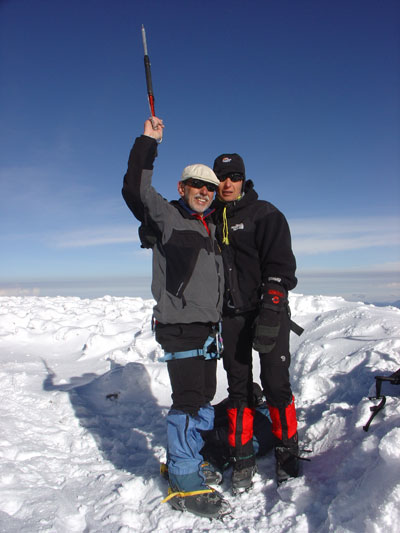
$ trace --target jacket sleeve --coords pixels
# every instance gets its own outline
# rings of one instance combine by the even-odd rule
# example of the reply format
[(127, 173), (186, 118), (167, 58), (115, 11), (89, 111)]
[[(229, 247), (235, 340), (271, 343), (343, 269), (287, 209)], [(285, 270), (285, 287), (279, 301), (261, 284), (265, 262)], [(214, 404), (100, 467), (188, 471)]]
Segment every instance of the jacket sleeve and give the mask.
[(141, 188), (144, 170), (152, 171), (154, 160), (157, 154), (157, 144), (155, 140), (143, 135), (136, 139), (129, 156), (127, 172), (124, 177), (122, 195), (129, 208), (137, 219), (142, 222), (145, 220), (145, 206), (141, 192)]
[(152, 183), (153, 164), (157, 153), (157, 144), (155, 140), (147, 136), (142, 135), (136, 139), (129, 157), (127, 171), (124, 178), (122, 194), (130, 210), (139, 221), (156, 225), (161, 232), (172, 223), (172, 218), (177, 210), (153, 188)]
[(292, 250), (290, 229), (285, 216), (271, 204), (272, 209), (269, 209), (266, 215), (258, 219), (256, 233), (256, 244), (259, 251), (262, 282), (267, 284), (270, 278), (274, 278), (281, 279), (281, 283), (288, 291), (293, 289), (297, 284), (297, 279), (295, 275), (296, 267), (296, 261)]

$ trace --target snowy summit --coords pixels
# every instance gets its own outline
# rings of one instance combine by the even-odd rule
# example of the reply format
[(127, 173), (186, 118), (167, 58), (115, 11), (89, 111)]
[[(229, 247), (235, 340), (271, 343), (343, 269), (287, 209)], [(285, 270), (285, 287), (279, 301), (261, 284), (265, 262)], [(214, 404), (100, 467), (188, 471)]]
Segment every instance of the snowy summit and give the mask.
[[(390, 375), (400, 367), (400, 309), (344, 301), (341, 297), (304, 296), (294, 293), (290, 299), (293, 319), (306, 329), (300, 338), (292, 335), (291, 381), (296, 399), (301, 447), (311, 450), (311, 462), (302, 462), (302, 476), (276, 487), (273, 453), (258, 459), (258, 471), (252, 491), (233, 497), (229, 490), (229, 469), (221, 488), (234, 510), (222, 521), (200, 518), (188, 513), (180, 513), (161, 501), (166, 495), (167, 483), (159, 474), (159, 463), (165, 459), (166, 416), (170, 403), (170, 390), (166, 364), (157, 361), (162, 353), (151, 332), (152, 299), (108, 297), (91, 300), (74, 297), (0, 297), (0, 393), (2, 430), (0, 440), (0, 531), (4, 533), (63, 533), (228, 532), (304, 533), (309, 532), (396, 532), (400, 522), (400, 387), (385, 383), (386, 406), (374, 419), (367, 433), (363, 429), (373, 404), (367, 397), (375, 392), (374, 375)], [(224, 370), (220, 361), (218, 369), (218, 389), (215, 404), (227, 396)]]

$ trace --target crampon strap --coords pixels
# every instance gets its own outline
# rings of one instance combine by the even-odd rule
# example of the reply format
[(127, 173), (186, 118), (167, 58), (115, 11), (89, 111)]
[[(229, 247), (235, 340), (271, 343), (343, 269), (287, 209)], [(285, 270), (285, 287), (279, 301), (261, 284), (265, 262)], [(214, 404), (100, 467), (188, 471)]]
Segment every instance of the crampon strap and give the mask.
[[(310, 459), (299, 454), (295, 453), (286, 447), (282, 446), (282, 447), (277, 446), (276, 449), (282, 451), (287, 452), (292, 456), (300, 460), (305, 461), (311, 462), (311, 459)], [(299, 449), (300, 453), (312, 453), (312, 450), (306, 449)]]
[(394, 385), (400, 385), (400, 369), (395, 372), (389, 376), (375, 376), (376, 384), (376, 395), (368, 398), (371, 400), (381, 400), (378, 404), (369, 408), (372, 413), (367, 423), (363, 426), (363, 430), (367, 432), (372, 421), (377, 414), (384, 408), (386, 401), (386, 396), (381, 395), (382, 382), (387, 381)]
[(202, 494), (215, 492), (214, 489), (207, 489), (195, 491), (185, 492), (176, 492), (169, 488), (168, 491), (168, 495), (167, 497), (163, 499), (161, 503), (164, 503), (175, 497), (184, 497)]

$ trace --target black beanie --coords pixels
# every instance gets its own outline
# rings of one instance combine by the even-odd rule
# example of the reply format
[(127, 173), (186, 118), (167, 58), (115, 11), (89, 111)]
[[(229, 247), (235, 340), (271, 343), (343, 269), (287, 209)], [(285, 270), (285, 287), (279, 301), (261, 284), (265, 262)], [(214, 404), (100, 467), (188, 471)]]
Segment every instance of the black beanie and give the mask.
[(232, 154), (223, 154), (217, 157), (214, 162), (213, 169), (217, 177), (222, 177), (229, 174), (238, 173), (242, 174), (245, 179), (245, 166), (242, 158), (238, 154), (234, 153)]

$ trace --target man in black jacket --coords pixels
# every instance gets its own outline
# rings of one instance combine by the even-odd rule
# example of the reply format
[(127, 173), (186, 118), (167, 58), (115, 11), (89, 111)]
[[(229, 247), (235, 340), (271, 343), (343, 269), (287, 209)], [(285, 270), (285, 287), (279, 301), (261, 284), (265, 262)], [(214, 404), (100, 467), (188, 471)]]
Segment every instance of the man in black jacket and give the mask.
[(222, 250), (225, 276), (225, 288), (223, 314), (224, 364), (228, 379), (229, 404), (228, 408), (229, 426), (229, 442), (233, 464), (232, 487), (234, 492), (250, 488), (256, 468), (252, 437), (254, 416), (252, 362), (252, 347), (260, 354), (261, 381), (268, 404), (275, 442), (276, 469), (278, 482), (298, 475), (298, 444), (296, 411), (289, 378), (290, 353), (289, 346), (290, 321), (287, 294), (298, 284), (295, 276), (296, 262), (292, 250), (289, 226), (283, 214), (273, 204), (258, 199), (251, 180), (246, 180), (244, 162), (238, 154), (223, 154), (215, 159), (213, 169), (220, 181), (217, 198), (213, 204), (216, 209), (217, 235)]

